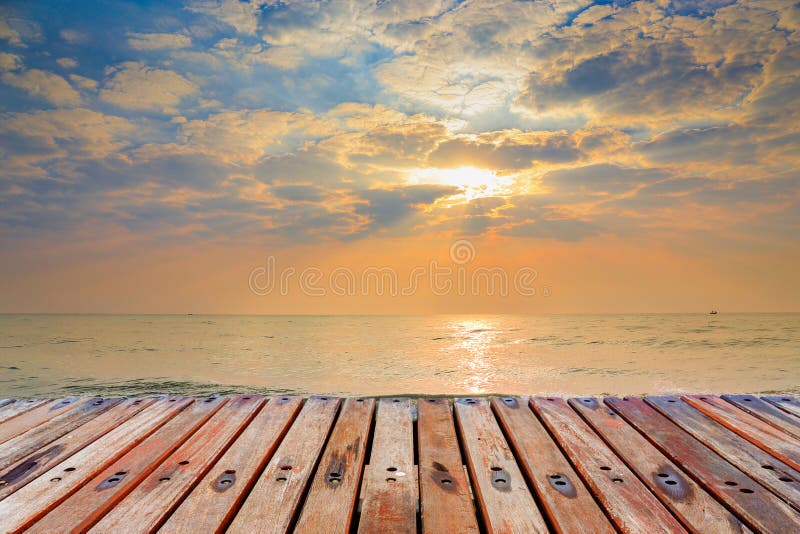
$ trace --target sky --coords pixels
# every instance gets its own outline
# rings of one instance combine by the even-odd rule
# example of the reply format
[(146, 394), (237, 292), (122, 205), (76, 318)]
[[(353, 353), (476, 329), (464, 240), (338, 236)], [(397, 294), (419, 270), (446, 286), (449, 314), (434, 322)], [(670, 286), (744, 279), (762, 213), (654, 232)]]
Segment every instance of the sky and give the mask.
[(800, 4), (789, 1), (468, 1), (197, 1), (177, 2), (2, 2), (0, 19), (0, 312), (201, 313), (562, 313), (800, 311)]

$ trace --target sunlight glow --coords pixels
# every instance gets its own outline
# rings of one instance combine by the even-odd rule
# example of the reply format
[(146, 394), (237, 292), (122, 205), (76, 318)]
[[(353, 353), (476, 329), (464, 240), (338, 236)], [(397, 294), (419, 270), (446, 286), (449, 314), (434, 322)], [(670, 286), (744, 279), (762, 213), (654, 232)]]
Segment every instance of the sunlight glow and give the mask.
[(450, 185), (462, 188), (465, 199), (469, 201), (475, 198), (509, 194), (511, 192), (512, 178), (497, 176), (494, 171), (467, 166), (447, 169), (431, 168), (416, 169), (409, 172), (408, 180), (409, 184), (425, 184)]

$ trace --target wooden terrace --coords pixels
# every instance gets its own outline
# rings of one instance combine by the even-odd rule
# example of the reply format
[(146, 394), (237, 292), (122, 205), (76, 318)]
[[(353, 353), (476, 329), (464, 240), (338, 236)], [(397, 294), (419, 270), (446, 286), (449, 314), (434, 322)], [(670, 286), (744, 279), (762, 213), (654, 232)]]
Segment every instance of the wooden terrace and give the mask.
[(659, 532), (800, 532), (800, 401), (792, 396), (710, 395), (609, 398), (504, 397), (490, 398), (354, 398), (239, 395), (202, 398), (172, 397), (133, 398), (0, 399), (0, 532), (275, 532), (320, 533), (634, 532), (651, 534)]

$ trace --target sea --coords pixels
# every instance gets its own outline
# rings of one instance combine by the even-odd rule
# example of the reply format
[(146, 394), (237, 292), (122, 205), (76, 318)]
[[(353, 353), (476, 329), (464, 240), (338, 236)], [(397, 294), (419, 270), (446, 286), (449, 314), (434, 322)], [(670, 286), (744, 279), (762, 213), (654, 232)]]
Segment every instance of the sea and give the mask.
[(220, 315), (0, 315), (0, 397), (40, 397), (86, 395), (129, 396), (160, 394), (206, 395), (211, 393), (316, 394), (351, 396), (428, 395), (626, 395), (696, 393), (800, 394), (800, 314), (735, 314), (705, 314), (330, 316)]

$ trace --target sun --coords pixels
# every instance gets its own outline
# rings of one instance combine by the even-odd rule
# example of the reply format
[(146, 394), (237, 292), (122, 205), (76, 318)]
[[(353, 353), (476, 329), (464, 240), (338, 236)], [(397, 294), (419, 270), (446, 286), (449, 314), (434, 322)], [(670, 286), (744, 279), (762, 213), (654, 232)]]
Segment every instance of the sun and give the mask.
[(409, 172), (407, 181), (411, 184), (426, 184), (449, 185), (461, 188), (466, 201), (481, 197), (497, 196), (509, 193), (512, 179), (498, 176), (492, 170), (476, 168), (471, 166), (462, 166), (457, 168), (442, 169), (438, 168), (425, 168), (415, 169)]

